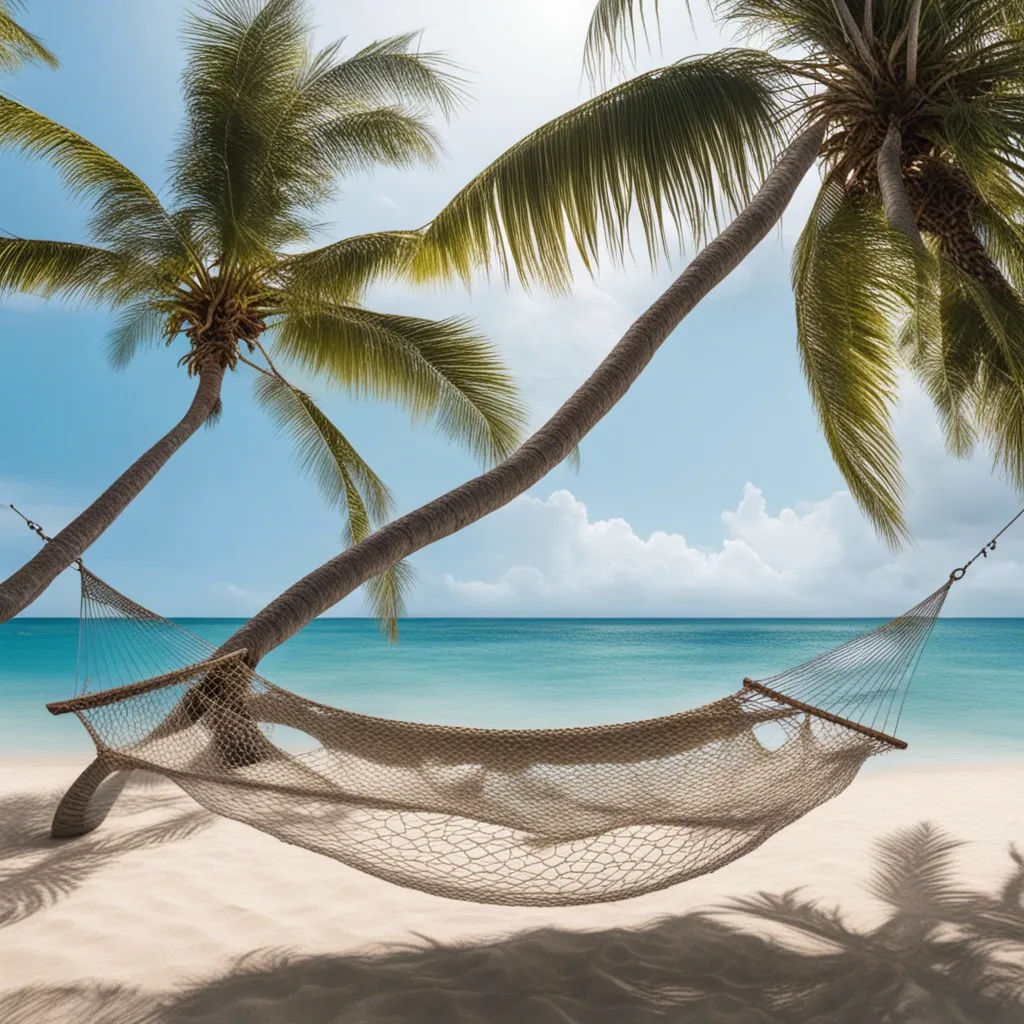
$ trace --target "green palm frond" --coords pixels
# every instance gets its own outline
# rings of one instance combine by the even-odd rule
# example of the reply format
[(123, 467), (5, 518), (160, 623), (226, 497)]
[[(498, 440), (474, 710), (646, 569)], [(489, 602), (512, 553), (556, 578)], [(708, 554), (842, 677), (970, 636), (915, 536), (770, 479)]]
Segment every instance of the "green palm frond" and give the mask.
[(124, 369), (142, 348), (157, 344), (164, 339), (164, 332), (167, 319), (166, 313), (151, 301), (143, 300), (126, 305), (120, 312), (115, 326), (107, 335), (108, 360), (115, 369)]
[(944, 262), (942, 269), (942, 320), (944, 355), (948, 368), (946, 372), (956, 387), (961, 404), (969, 408), (972, 426), (976, 434), (988, 442), (995, 461), (1019, 487), (1024, 487), (1024, 310), (1018, 296), (1005, 290), (995, 294), (957, 268)]
[[(1021, 203), (1021, 172), (1024, 168), (1024, 97), (993, 96), (954, 100), (941, 106), (942, 130), (936, 133), (937, 142), (947, 150), (948, 157), (969, 180), (979, 196), (991, 204), (1015, 206)], [(1012, 57), (1014, 65), (1024, 71), (1024, 39)], [(984, 66), (985, 77), (991, 82), (992, 67)], [(1023, 76), (1018, 88), (1024, 88)]]
[[(647, 18), (648, 9), (652, 11), (654, 24), (659, 20), (659, 0), (651, 0), (649, 7), (644, 0), (598, 0), (589, 23), (584, 53), (584, 68), (592, 82), (601, 80), (608, 64), (617, 67), (623, 67), (627, 61), (634, 62), (637, 50), (637, 27), (649, 45)], [(688, 11), (690, 7), (689, 0), (683, 0)]]
[(0, 243), (0, 291), (36, 294), (46, 298), (58, 296), (70, 300), (96, 301), (115, 304), (153, 288), (156, 281), (155, 271), (143, 261), (98, 247), (68, 242), (13, 238), (1, 238)]
[(801, 361), (829, 448), (853, 495), (883, 538), (894, 546), (908, 536), (903, 514), (903, 488), (899, 449), (892, 432), (891, 413), (898, 396), (896, 331), (914, 303), (913, 257), (886, 226), (878, 204), (852, 201), (836, 178), (828, 178), (793, 255), (793, 275)]
[(405, 597), (415, 584), (417, 576), (410, 562), (403, 560), (394, 564), (376, 577), (372, 577), (365, 585), (365, 593), (372, 613), (377, 620), (383, 634), (391, 643), (397, 643), (399, 638), (398, 621), (405, 613)]
[(434, 160), (441, 149), (439, 138), (419, 110), (405, 109), (405, 101), (450, 113), (455, 97), (440, 55), (409, 52), (414, 36), (376, 42), (347, 60), (339, 58), (340, 43), (314, 53), (309, 44), (307, 6), (302, 0), (267, 0), (259, 5), (245, 0), (215, 0), (190, 22), (186, 37), (189, 55), (185, 83), (188, 122), (175, 159), (177, 193), (194, 215), (209, 245), (235, 263), (272, 261), (274, 249), (309, 238), (313, 226), (309, 214), (333, 195), (338, 175), (369, 169), (380, 163), (401, 167)]
[[(185, 134), (175, 159), (175, 187), (180, 197), (190, 206), (215, 252), (265, 254), (282, 238), (295, 238), (300, 232), (291, 207), (316, 200), (327, 186), (314, 180), (318, 167), (303, 175), (296, 159), (306, 147), (290, 144), (291, 112), (309, 56), (303, 6), (299, 0), (270, 0), (262, 5), (245, 0), (212, 0), (188, 20), (184, 36), (188, 57), (183, 79), (187, 116)], [(259, 232), (276, 218), (288, 219), (287, 227), (278, 226), (276, 239), (261, 238)]]
[(291, 295), (306, 300), (327, 300), (338, 303), (358, 302), (369, 286), (382, 280), (397, 276), (409, 263), (421, 243), (421, 238), (418, 232), (394, 231), (354, 236), (335, 243), (281, 260), (276, 271), (282, 280), (282, 288)]
[(998, 368), (989, 374), (987, 385), (978, 400), (978, 418), (989, 442), (995, 464), (1003, 469), (1018, 490), (1024, 490), (1024, 388), (1018, 379)]
[(94, 215), (90, 228), (95, 240), (118, 249), (123, 244), (125, 230), (131, 233), (133, 251), (140, 253), (143, 248), (166, 258), (184, 257), (188, 251), (173, 221), (155, 194), (140, 178), (103, 150), (76, 133), (43, 115), (4, 96), (0, 96), (0, 149), (15, 149), (30, 157), (45, 159), (57, 168), (69, 193), (92, 203)]
[[(393, 500), (389, 490), (349, 442), (320, 410), (306, 393), (294, 387), (278, 375), (259, 373), (255, 383), (255, 395), (260, 405), (267, 409), (278, 429), (291, 436), (301, 469), (313, 476), (324, 498), (329, 504), (340, 508), (346, 517), (345, 534), (348, 544), (358, 535), (364, 536), (386, 521), (392, 509)], [(350, 498), (359, 494), (355, 520), (351, 520)], [(365, 523), (360, 517), (366, 515)]]
[(462, 444), (479, 457), (496, 463), (519, 445), (526, 417), (514, 381), (499, 359), (492, 345), (477, 335), (466, 321), (459, 319), (438, 321), (384, 314), (350, 306), (325, 304), (289, 309), (278, 330), (275, 349), (313, 373), (327, 377), (356, 395), (395, 401), (411, 412), (416, 421), (432, 418), (443, 435)]
[(0, 71), (9, 72), (17, 69), (26, 63), (37, 62), (45, 64), (52, 68), (57, 68), (59, 63), (56, 57), (33, 35), (26, 30), (15, 20), (14, 13), (24, 6), (15, 0), (0, 0)]
[(439, 110), (448, 118), (465, 103), (465, 83), (455, 72), (460, 68), (443, 53), (420, 51), (417, 46), (422, 33), (414, 32), (379, 40), (363, 48), (347, 59), (336, 62), (325, 58), (333, 58), (340, 44), (325, 52), (324, 70), (316, 76), (317, 94), (327, 98), (339, 97), (346, 102), (357, 102), (367, 105), (400, 103)]
[(420, 279), (469, 277), (475, 269), (497, 259), (506, 277), (513, 266), (522, 282), (539, 281), (554, 289), (567, 290), (572, 280), (567, 232), (589, 268), (597, 264), (604, 241), (618, 260), (625, 257), (629, 217), (638, 215), (651, 260), (668, 251), (666, 224), (704, 239), (726, 213), (740, 207), (779, 148), (788, 123), (781, 91), (790, 83), (784, 67), (772, 57), (754, 51), (732, 50), (688, 60), (632, 79), (544, 125), (511, 148), (474, 179), (424, 230), (424, 245), (414, 266)]
[(329, 157), (336, 171), (369, 170), (378, 165), (406, 168), (418, 163), (433, 165), (442, 149), (440, 138), (425, 118), (396, 107), (379, 107), (345, 114), (317, 128), (317, 136), (323, 156)]
[[(344, 542), (347, 546), (360, 542), (386, 521), (392, 510), (394, 500), (389, 490), (338, 429), (305, 393), (291, 385), (279, 375), (260, 373), (255, 382), (256, 400), (269, 412), (279, 431), (291, 435), (302, 468), (314, 477), (326, 501), (342, 513)], [(404, 611), (404, 596), (415, 580), (413, 569), (406, 562), (399, 562), (366, 584), (366, 593), (373, 613), (379, 622), (383, 633), (394, 643), (398, 638), (398, 619)]]
[(977, 349), (972, 340), (974, 329), (973, 322), (966, 332), (955, 327), (958, 321), (956, 308), (951, 306), (949, 287), (941, 282), (953, 269), (944, 261), (932, 261), (931, 279), (919, 289), (916, 304), (902, 331), (899, 344), (904, 359), (932, 401), (950, 454), (962, 459), (971, 456), (978, 438), (974, 404), (978, 379), (978, 362)]
[(974, 218), (976, 230), (988, 253), (1019, 293), (1024, 294), (1024, 227), (1012, 218), (1005, 215), (1000, 208), (986, 203), (979, 209), (975, 211)]

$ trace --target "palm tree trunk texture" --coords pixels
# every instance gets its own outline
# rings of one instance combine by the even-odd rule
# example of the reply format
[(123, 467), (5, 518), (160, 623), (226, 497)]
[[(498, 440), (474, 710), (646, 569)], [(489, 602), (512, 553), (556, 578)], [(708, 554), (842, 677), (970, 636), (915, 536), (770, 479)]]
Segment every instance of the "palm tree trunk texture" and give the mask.
[(902, 141), (900, 132), (894, 121), (890, 126), (878, 156), (877, 169), (884, 210), (890, 227), (904, 234), (921, 249), (924, 245), (903, 180), (901, 160)]
[(0, 584), (0, 623), (9, 620), (34, 601), (53, 581), (66, 568), (100, 537), (175, 453), (202, 425), (218, 406), (225, 367), (209, 361), (200, 370), (198, 387), (187, 413), (177, 425), (146, 452), (97, 499), (73, 521), (49, 541), (31, 560)]
[(219, 649), (218, 655), (247, 647), (246, 661), (254, 668), (261, 658), (369, 579), (418, 550), (460, 530), (515, 499), (564, 460), (579, 442), (623, 397), (663, 343), (696, 304), (733, 271), (777, 223), (819, 153), (826, 126), (822, 120), (806, 130), (785, 153), (753, 199), (734, 221), (691, 262), (679, 278), (639, 317), (591, 376), (533, 436), (503, 463), (391, 523), (310, 573), (261, 611)]

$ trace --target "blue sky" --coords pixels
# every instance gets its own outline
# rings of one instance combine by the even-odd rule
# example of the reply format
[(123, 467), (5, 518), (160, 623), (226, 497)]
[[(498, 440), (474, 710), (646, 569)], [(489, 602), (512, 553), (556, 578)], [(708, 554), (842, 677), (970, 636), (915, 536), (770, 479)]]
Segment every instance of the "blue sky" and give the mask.
[[(821, 438), (800, 372), (788, 275), (789, 254), (815, 183), (808, 180), (778, 231), (681, 326), (627, 397), (583, 443), (581, 472), (559, 469), (508, 509), (415, 557), (421, 581), (409, 604), (412, 614), (574, 615), (884, 614), (917, 601), (1013, 513), (1018, 498), (991, 471), (986, 458), (956, 464), (944, 455), (928, 406), (911, 387), (899, 414), (917, 546), (895, 556), (879, 544), (850, 502)], [(339, 523), (291, 464), (289, 447), (250, 400), (248, 379), (229, 380), (222, 422), (194, 437), (87, 556), (93, 569), (146, 605), (172, 615), (247, 615), (339, 549)], [(535, 126), (586, 98), (579, 62), (591, 0), (535, 0), (467, 5), (460, 0), (400, 0), (371, 4), (314, 2), (320, 42), (345, 35), (353, 49), (381, 36), (423, 28), (425, 47), (445, 50), (467, 68), (473, 102), (443, 133), (449, 154), (438, 170), (382, 173), (348, 181), (324, 231), (324, 241), (362, 231), (419, 226), (483, 165)], [(18, 297), (0, 304), (0, 411), (0, 500), (17, 503), (56, 530), (182, 415), (193, 386), (176, 364), (180, 351), (154, 348), (120, 373), (107, 366), (103, 342), (109, 314)], [(9, 93), (87, 135), (159, 187), (179, 121), (180, 26), (186, 3), (32, 1), (24, 21), (60, 55), (60, 72), (31, 69), (4, 83)], [(372, 299), (377, 308), (429, 316), (469, 315), (495, 340), (520, 380), (536, 425), (579, 383), (671, 277), (642, 263), (592, 279), (583, 275), (568, 300), (480, 282), (471, 293), (384, 287)], [(332, 416), (394, 490), (401, 510), (413, 508), (476, 472), (475, 462), (396, 410), (313, 388)], [(46, 166), (0, 157), (0, 228), (23, 236), (80, 239), (84, 218)], [(954, 595), (953, 614), (1024, 614), (1024, 535)], [(666, 60), (727, 42), (698, 16), (698, 37), (669, 9), (664, 27)], [(12, 516), (0, 520), (0, 575), (6, 576), (33, 552), (35, 541)], [(66, 573), (29, 614), (75, 614), (77, 604), (74, 574)], [(354, 594), (334, 614), (363, 614), (362, 598)]]

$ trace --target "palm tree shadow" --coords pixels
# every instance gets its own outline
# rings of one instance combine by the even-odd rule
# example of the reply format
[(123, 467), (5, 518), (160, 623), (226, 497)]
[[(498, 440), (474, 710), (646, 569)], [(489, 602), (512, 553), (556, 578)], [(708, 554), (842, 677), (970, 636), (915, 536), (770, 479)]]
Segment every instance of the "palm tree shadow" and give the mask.
[[(0, 1018), (7, 1024), (70, 1024), (84, 1019), (102, 1024), (266, 1024), (286, 1020), (295, 1024), (738, 1024), (1024, 1024), (1024, 859), (1011, 847), (1012, 869), (1004, 884), (991, 894), (956, 886), (950, 868), (953, 842), (928, 824), (890, 836), (882, 843), (870, 891), (890, 908), (883, 924), (858, 932), (840, 914), (794, 893), (757, 895), (714, 910), (662, 919), (646, 927), (586, 933), (543, 929), (484, 944), (426, 944), (362, 956), (298, 956), (284, 951), (255, 953), (237, 962), (228, 973), (178, 992), (146, 997), (135, 989), (90, 985), (27, 989), (0, 1000)], [(741, 927), (747, 917), (780, 930), (768, 936)]]
[[(183, 794), (146, 773), (135, 772), (127, 784), (109, 824), (122, 826), (70, 840), (53, 840), (49, 834), (50, 823), (61, 793), (19, 793), (0, 798), (0, 927), (12, 925), (51, 907), (75, 891), (93, 874), (116, 861), (124, 853), (180, 841), (210, 826), (216, 817), (195, 805), (182, 809)], [(167, 812), (160, 820), (135, 827), (123, 827), (124, 819), (154, 810)]]

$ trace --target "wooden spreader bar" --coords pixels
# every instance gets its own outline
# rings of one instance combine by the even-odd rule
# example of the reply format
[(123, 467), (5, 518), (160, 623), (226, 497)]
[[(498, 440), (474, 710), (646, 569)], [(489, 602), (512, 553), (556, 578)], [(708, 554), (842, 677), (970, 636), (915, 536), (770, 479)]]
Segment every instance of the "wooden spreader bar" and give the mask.
[(822, 719), (842, 726), (888, 744), (898, 749), (907, 749), (908, 743), (897, 738), (807, 704), (772, 689), (756, 681), (746, 678), (743, 682), (744, 688), (764, 694), (772, 699), (790, 706), (797, 710), (814, 715)]
[(123, 686), (52, 703), (45, 705), (52, 715), (59, 715), (88, 710), (106, 706), (143, 694), (172, 685), (179, 680), (220, 665), (237, 660), (247, 653), (247, 649), (240, 649), (220, 657), (195, 663), (162, 675)]

